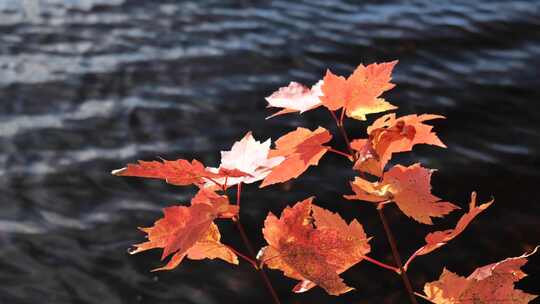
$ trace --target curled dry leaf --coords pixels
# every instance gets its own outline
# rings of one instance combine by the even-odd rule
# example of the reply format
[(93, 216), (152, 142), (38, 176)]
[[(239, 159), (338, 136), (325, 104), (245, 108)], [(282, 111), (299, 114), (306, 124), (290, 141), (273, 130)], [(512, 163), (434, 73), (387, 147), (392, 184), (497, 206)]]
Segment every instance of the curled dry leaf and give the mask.
[(469, 204), (469, 211), (462, 216), (456, 225), (455, 229), (450, 229), (442, 231), (436, 231), (428, 234), (425, 239), (426, 245), (419, 249), (419, 251), (415, 254), (419, 255), (423, 255), (427, 254), (440, 247), (444, 245), (449, 241), (453, 239), (457, 236), (462, 233), (472, 220), (479, 214), (490, 206), (494, 201), (493, 199), (486, 203), (476, 206), (476, 192), (471, 193), (471, 200)]
[(427, 144), (434, 145), (445, 148), (446, 147), (439, 138), (436, 133), (432, 131), (433, 126), (424, 124), (425, 121), (444, 118), (444, 116), (430, 114), (416, 115), (409, 115), (397, 118), (394, 113), (390, 113), (379, 118), (368, 128), (369, 139), (360, 139), (352, 141), (351, 147), (358, 152), (358, 159), (353, 168), (377, 176), (381, 176), (386, 165), (391, 158), (393, 153), (411, 151), (414, 145), (419, 144)]
[(296, 112), (302, 113), (309, 110), (319, 107), (321, 104), (320, 96), (323, 96), (321, 88), (323, 81), (319, 80), (311, 89), (297, 82), (290, 82), (287, 87), (282, 87), (266, 98), (269, 107), (273, 107), (284, 108), (266, 119), (279, 115)]
[(358, 177), (350, 184), (355, 194), (353, 195), (345, 195), (344, 198), (352, 200), (363, 200), (377, 203), (389, 200), (394, 201), (403, 213), (421, 223), (433, 225), (431, 217), (441, 217), (460, 207), (451, 203), (441, 201), (441, 199), (431, 194), (431, 186), (430, 181), (433, 170), (426, 169), (417, 163), (408, 167), (397, 165), (384, 174), (381, 182), (370, 182)]
[(148, 241), (134, 245), (135, 249), (129, 253), (134, 254), (156, 248), (163, 248), (162, 260), (172, 255), (168, 263), (164, 266), (153, 270), (169, 270), (177, 267), (186, 255), (189, 259), (219, 258), (233, 264), (238, 264), (237, 256), (226, 246), (221, 243), (219, 230), (213, 222), (217, 217), (234, 217), (238, 212), (237, 206), (233, 206), (223, 197), (204, 189), (193, 198), (191, 206), (171, 206), (163, 209), (164, 217), (156, 221), (152, 227), (139, 228), (147, 234)]
[(360, 120), (366, 120), (366, 115), (369, 114), (382, 112), (398, 108), (380, 98), (381, 94), (393, 88), (395, 85), (390, 82), (392, 70), (397, 63), (396, 61), (382, 63), (374, 63), (367, 66), (360, 64), (355, 70), (347, 79), (341, 76), (337, 76), (328, 70), (323, 80), (322, 90), (323, 94), (320, 98), (324, 106), (333, 111), (344, 108), (348, 117), (354, 118)]
[(322, 145), (331, 140), (332, 137), (329, 131), (319, 126), (315, 131), (300, 127), (295, 130), (279, 138), (275, 143), (276, 149), (269, 152), (269, 157), (281, 157), (285, 159), (282, 162), (271, 170), (270, 174), (262, 181), (261, 188), (276, 183), (284, 182), (297, 177), (307, 170), (310, 165), (317, 165), (322, 156), (327, 152), (328, 147)]
[(514, 288), (514, 284), (527, 275), (520, 268), (527, 262), (527, 258), (538, 250), (537, 246), (532, 252), (518, 257), (508, 258), (500, 262), (495, 263), (478, 268), (470, 275), (466, 278), (444, 269), (438, 281), (426, 283), (424, 287), (424, 292), (429, 300), (436, 304), (485, 304), (502, 303), (523, 304), (528, 303), (538, 296), (529, 294)]
[(416, 256), (427, 254), (443, 246), (448, 242), (461, 234), (474, 218), (489, 207), (494, 201), (493, 199), (486, 203), (477, 206), (476, 197), (476, 191), (471, 194), (471, 200), (469, 204), (469, 211), (462, 216), (454, 229), (450, 229), (441, 231), (436, 231), (428, 234), (425, 238), (426, 244), (419, 249), (410, 257), (405, 266), (405, 269)]
[(309, 198), (283, 210), (280, 219), (271, 213), (267, 216), (263, 230), (264, 236), (269, 245), (261, 249), (257, 257), (267, 267), (281, 270), (286, 276), (300, 281), (292, 291), (303, 292), (318, 285), (331, 295), (339, 295), (353, 289), (345, 284), (339, 275), (360, 261), (370, 250), (369, 240), (366, 235), (361, 224), (354, 219), (349, 225), (337, 214), (328, 211), (312, 204), (313, 198)]
[(271, 169), (280, 164), (285, 158), (280, 156), (270, 158), (269, 153), (271, 140), (269, 139), (262, 143), (254, 138), (250, 131), (239, 141), (235, 142), (230, 151), (221, 151), (221, 163), (219, 168), (209, 168), (210, 172), (220, 173), (227, 178), (220, 178), (215, 181), (223, 185), (227, 179), (227, 186), (231, 186), (240, 183), (253, 183), (262, 180), (270, 173)]

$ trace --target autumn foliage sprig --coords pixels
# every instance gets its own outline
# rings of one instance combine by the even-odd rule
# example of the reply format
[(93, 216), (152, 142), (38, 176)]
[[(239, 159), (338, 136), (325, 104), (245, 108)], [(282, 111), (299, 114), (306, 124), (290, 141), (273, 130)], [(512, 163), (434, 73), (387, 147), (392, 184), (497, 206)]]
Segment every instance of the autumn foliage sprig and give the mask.
[[(295, 82), (281, 88), (266, 99), (270, 107), (282, 109), (269, 117), (296, 112), (302, 113), (323, 106), (329, 111), (346, 143), (346, 151), (329, 146), (332, 134), (322, 126), (312, 130), (300, 127), (278, 139), (272, 149), (270, 139), (264, 142), (256, 141), (250, 131), (228, 151), (221, 151), (221, 164), (216, 168), (206, 166), (196, 160), (142, 161), (114, 171), (113, 175), (157, 178), (178, 186), (195, 185), (199, 189), (189, 206), (174, 206), (163, 209), (164, 217), (156, 221), (152, 227), (140, 229), (147, 234), (148, 241), (135, 245), (132, 254), (159, 247), (163, 249), (162, 260), (171, 257), (165, 265), (154, 270), (169, 270), (178, 266), (184, 258), (195, 259), (221, 259), (232, 264), (238, 264), (241, 257), (259, 271), (275, 302), (279, 304), (279, 298), (262, 268), (279, 269), (285, 276), (301, 281), (293, 288), (293, 292), (304, 292), (316, 286), (323, 288), (327, 293), (338, 296), (354, 289), (343, 282), (340, 274), (361, 261), (367, 261), (400, 275), (412, 303), (419, 297), (434, 303), (527, 303), (536, 297), (514, 288), (514, 283), (526, 275), (519, 269), (527, 262), (527, 257), (536, 251), (479, 268), (466, 278), (444, 269), (439, 280), (425, 284), (423, 293), (413, 291), (406, 272), (417, 257), (428, 254), (443, 246), (463, 232), (473, 219), (493, 203), (493, 201), (477, 205), (476, 193), (472, 193), (468, 211), (464, 213), (453, 229), (431, 232), (425, 238), (425, 243), (406, 260), (402, 261), (391, 230), (383, 211), (384, 206), (393, 203), (407, 216), (422, 224), (432, 225), (432, 217), (442, 217), (460, 207), (432, 195), (430, 182), (433, 171), (417, 163), (409, 166), (387, 164), (395, 153), (411, 151), (417, 143), (446, 147), (427, 122), (445, 117), (439, 115), (427, 114), (397, 117), (394, 113), (383, 115), (367, 127), (367, 137), (350, 139), (344, 126), (345, 118), (364, 121), (367, 115), (390, 111), (397, 108), (380, 96), (395, 86), (391, 81), (391, 73), (397, 61), (378, 64), (359, 65), (349, 77), (338, 76), (327, 70), (325, 77), (310, 88)], [(395, 265), (390, 265), (370, 257), (370, 238), (357, 220), (347, 223), (337, 214), (316, 206), (311, 197), (284, 209), (280, 217), (268, 213), (262, 232), (268, 244), (256, 254), (240, 221), (242, 185), (261, 181), (260, 188), (297, 178), (311, 166), (315, 166), (327, 152), (336, 153), (348, 159), (359, 174), (350, 184), (354, 194), (344, 195), (347, 200), (357, 200), (371, 203), (378, 211), (392, 250)], [(214, 221), (219, 218), (233, 220), (250, 254), (243, 254), (237, 249), (222, 243), (218, 227)], [(235, 185), (236, 203), (230, 203), (229, 191)]]

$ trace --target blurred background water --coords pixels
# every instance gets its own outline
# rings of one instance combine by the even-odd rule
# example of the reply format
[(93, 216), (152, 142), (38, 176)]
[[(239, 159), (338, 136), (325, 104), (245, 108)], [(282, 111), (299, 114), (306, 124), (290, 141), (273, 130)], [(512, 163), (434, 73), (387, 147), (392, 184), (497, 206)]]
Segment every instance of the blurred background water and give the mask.
[[(208, 1), (78, 0), (0, 0), (0, 303), (266, 303), (270, 299), (257, 275), (245, 262), (236, 268), (219, 261), (186, 261), (174, 271), (150, 274), (149, 270), (160, 265), (158, 250), (130, 257), (125, 251), (144, 237), (135, 227), (151, 225), (164, 206), (188, 201), (196, 189), (175, 187), (156, 181), (112, 177), (109, 172), (137, 159), (176, 158), (197, 158), (209, 165), (218, 165), (219, 153), (252, 129), (257, 139), (276, 138), (298, 126), (333, 128), (331, 117), (322, 110), (264, 120), (270, 113), (263, 98), (292, 80), (310, 84), (321, 78), (327, 67), (340, 74), (349, 74), (357, 64), (400, 59), (393, 77), (398, 86), (386, 95), (390, 101), (400, 107), (399, 114), (436, 113), (447, 116), (446, 121), (435, 121), (436, 129), (449, 148), (417, 147), (414, 152), (397, 158), (407, 164), (420, 160), (426, 166), (440, 170), (433, 177), (434, 193), (466, 208), (470, 191), (477, 190), (482, 201), (495, 196), (496, 204), (478, 218), (465, 233), (444, 249), (415, 261), (410, 272), (416, 289), (439, 276), (444, 266), (465, 276), (476, 267), (521, 254), (540, 242), (540, 197), (538, 193), (540, 140), (540, 1), (430, 1)], [(344, 201), (340, 195), (351, 192), (347, 183), (355, 175), (339, 156), (328, 155), (317, 169), (311, 169), (289, 187), (247, 188), (242, 205), (243, 220), (257, 248), (264, 244), (260, 230), (267, 211), (279, 212), (284, 206), (314, 194), (319, 205), (341, 213), (346, 219), (359, 218), (372, 239), (373, 256), (391, 263), (391, 255), (375, 210), (366, 204)], [(298, 296), (289, 291), (295, 283), (275, 271), (268, 272), (285, 303), (407, 303), (399, 277), (363, 262), (345, 273), (345, 280), (358, 289), (338, 299), (325, 294), (320, 288)], [(386, 210), (404, 257), (422, 244), (423, 234), (434, 229), (411, 221), (393, 207)], [(517, 285), (531, 292), (540, 292), (540, 259), (537, 255), (525, 268), (531, 275)], [(232, 224), (220, 221), (224, 242), (244, 249)], [(347, 122), (353, 136), (363, 136), (364, 123)], [(460, 212), (436, 222), (440, 227), (452, 227)], [(337, 135), (334, 145), (344, 147)]]

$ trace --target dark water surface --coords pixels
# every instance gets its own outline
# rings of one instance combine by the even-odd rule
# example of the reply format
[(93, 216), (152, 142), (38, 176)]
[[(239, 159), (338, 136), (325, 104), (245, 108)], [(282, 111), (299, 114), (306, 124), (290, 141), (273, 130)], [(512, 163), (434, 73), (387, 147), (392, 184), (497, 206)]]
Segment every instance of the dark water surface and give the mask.
[[(195, 189), (169, 186), (162, 182), (113, 177), (108, 172), (138, 159), (173, 158), (197, 158), (212, 166), (219, 162), (219, 150), (227, 149), (249, 129), (260, 139), (275, 138), (299, 125), (332, 127), (331, 117), (321, 110), (267, 120), (264, 96), (292, 80), (311, 84), (321, 77), (327, 67), (341, 74), (349, 73), (359, 63), (400, 59), (394, 78), (398, 86), (386, 96), (400, 108), (400, 113), (438, 113), (448, 117), (435, 127), (449, 148), (445, 150), (421, 147), (399, 159), (409, 164), (419, 160), (438, 171), (433, 178), (434, 193), (465, 207), (471, 190), (478, 190), (482, 201), (494, 195), (498, 202), (445, 249), (417, 260), (410, 271), (414, 287), (419, 291), (424, 282), (437, 278), (444, 266), (465, 276), (476, 267), (519, 254), (540, 242), (540, 159), (540, 1), (357, 1), (236, 1), (20, 0), (0, 0), (0, 303), (265, 303), (270, 300), (258, 276), (244, 262), (237, 268), (218, 261), (187, 261), (170, 273), (149, 273), (159, 264), (159, 251), (130, 256), (125, 251), (144, 237), (135, 227), (151, 225), (164, 206), (189, 200)], [(314, 194), (322, 206), (341, 213), (346, 219), (359, 218), (369, 235), (374, 235), (372, 255), (391, 264), (390, 251), (373, 207), (344, 201), (340, 195), (351, 192), (346, 183), (355, 175), (338, 156), (331, 155), (292, 184), (292, 191), (278, 186), (259, 191), (249, 186), (242, 202), (243, 219), (257, 248), (263, 245), (260, 228), (268, 210), (278, 212), (286, 205)], [(290, 293), (294, 282), (271, 270), (270, 275), (284, 303), (406, 303), (399, 277), (363, 262), (344, 274), (345, 280), (358, 289), (337, 300), (317, 288), (301, 296)], [(414, 251), (431, 228), (416, 224), (393, 207), (386, 210), (404, 256)], [(525, 269), (532, 274), (518, 286), (540, 293), (540, 257), (534, 257)], [(233, 225), (220, 222), (224, 242), (243, 249)], [(459, 217), (458, 213), (436, 222), (450, 228)], [(362, 122), (348, 122), (353, 134), (362, 135)]]

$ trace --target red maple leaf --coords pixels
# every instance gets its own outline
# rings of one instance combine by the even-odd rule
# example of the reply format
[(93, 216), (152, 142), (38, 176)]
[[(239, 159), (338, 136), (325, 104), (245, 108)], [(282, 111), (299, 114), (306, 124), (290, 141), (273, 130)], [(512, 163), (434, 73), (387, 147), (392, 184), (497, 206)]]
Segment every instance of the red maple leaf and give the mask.
[(233, 264), (238, 264), (238, 259), (234, 252), (220, 242), (220, 236), (218, 228), (213, 222), (217, 217), (231, 217), (237, 214), (238, 208), (229, 204), (223, 197), (204, 189), (193, 199), (191, 206), (171, 206), (163, 209), (164, 217), (156, 221), (152, 227), (139, 228), (147, 234), (148, 241), (133, 246), (137, 248), (129, 253), (134, 254), (156, 248), (163, 248), (162, 260), (172, 255), (170, 261), (164, 266), (153, 270), (169, 270), (177, 267), (184, 257), (192, 259), (219, 258)]

